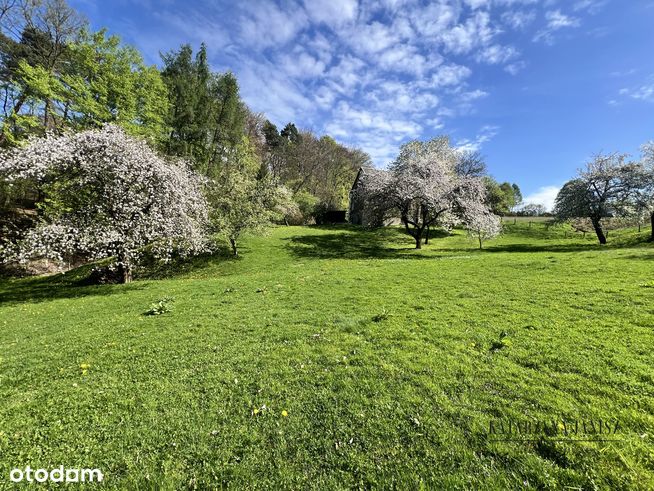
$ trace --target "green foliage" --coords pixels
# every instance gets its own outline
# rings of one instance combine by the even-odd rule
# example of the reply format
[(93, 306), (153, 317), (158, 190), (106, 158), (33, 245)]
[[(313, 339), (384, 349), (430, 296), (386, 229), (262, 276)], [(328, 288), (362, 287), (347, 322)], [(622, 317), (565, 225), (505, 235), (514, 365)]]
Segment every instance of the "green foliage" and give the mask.
[(261, 165), (258, 160), (253, 148), (245, 136), (241, 142), (228, 154), (219, 174), (212, 178), (208, 186), (207, 194), (211, 208), (211, 219), (215, 230), (229, 242), (234, 255), (238, 254), (237, 243), (244, 231), (262, 233), (270, 226), (273, 220), (280, 218), (277, 208), (280, 198), (280, 190), (270, 175), (257, 173)]
[(317, 137), (309, 132), (299, 132), (294, 124), (288, 123), (280, 134), (272, 123), (267, 122), (262, 129), (268, 151), (265, 161), (272, 174), (276, 177), (295, 194), (302, 191), (314, 196), (330, 210), (343, 210), (347, 208), (350, 190), (358, 169), (370, 164), (370, 157), (360, 150), (350, 149), (339, 144), (332, 138), (328, 136)]
[(274, 124), (267, 120), (266, 120), (262, 129), (267, 146), (272, 150), (276, 149), (278, 147), (282, 144), (281, 136), (277, 128)]
[(389, 319), (391, 316), (390, 312), (389, 312), (384, 308), (378, 313), (372, 316), (372, 321), (376, 323), (378, 323)]
[(297, 145), (302, 142), (302, 137), (294, 123), (288, 123), (282, 130), (280, 133), (280, 138), (284, 143)]
[(494, 214), (502, 216), (508, 215), (513, 209), (521, 203), (522, 199), (522, 195), (517, 184), (513, 184), (506, 182), (500, 184), (491, 177), (487, 176), (484, 179), (487, 194), (486, 203), (490, 207)]
[(314, 217), (316, 212), (317, 206), (319, 201), (317, 197), (306, 191), (300, 190), (293, 195), (293, 199), (297, 204), (301, 214), (305, 223), (308, 223), (310, 219)]
[(208, 64), (206, 46), (203, 44), (193, 60), (193, 49), (188, 45), (184, 45), (177, 51), (171, 52), (163, 56), (164, 66), (162, 76), (169, 90), (171, 104), (168, 121), (171, 131), (166, 144), (167, 153), (188, 158), (195, 164), (196, 169), (207, 175), (219, 173), (224, 158), (241, 142), (245, 127), (246, 109), (240, 98), (238, 83), (234, 75), (228, 72), (224, 74), (212, 73)]
[(17, 101), (13, 111), (4, 118), (2, 129), (6, 143), (15, 143), (31, 134), (42, 133), (47, 129), (72, 129), (77, 131), (101, 126), (106, 123), (113, 123), (123, 127), (129, 133), (142, 136), (154, 143), (161, 141), (166, 131), (164, 118), (168, 110), (167, 92), (156, 67), (146, 67), (139, 53), (132, 47), (122, 45), (117, 36), (106, 36), (106, 31), (102, 30), (95, 33), (82, 32), (75, 42), (68, 43), (59, 66), (46, 65), (33, 56), (20, 57), (9, 62), (7, 76), (8, 90), (16, 94)]
[(502, 331), (499, 335), (499, 337), (491, 342), (490, 351), (497, 351), (512, 345), (511, 341), (508, 338), (508, 332)]
[(150, 308), (145, 312), (145, 315), (161, 315), (172, 311), (172, 305), (171, 305), (174, 301), (174, 297), (164, 297), (156, 302), (151, 304)]

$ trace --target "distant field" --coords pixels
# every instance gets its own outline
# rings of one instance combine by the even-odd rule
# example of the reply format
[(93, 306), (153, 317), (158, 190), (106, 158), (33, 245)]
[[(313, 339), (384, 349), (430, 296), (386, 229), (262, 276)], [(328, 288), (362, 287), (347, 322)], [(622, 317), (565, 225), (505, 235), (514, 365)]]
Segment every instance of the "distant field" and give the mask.
[[(0, 280), (0, 487), (11, 488), (6, 478), (11, 467), (98, 467), (105, 473), (104, 489), (206, 489), (211, 488), (324, 489), (390, 487), (401, 489), (654, 489), (654, 248), (633, 230), (612, 232), (609, 247), (599, 248), (590, 233), (584, 238), (562, 227), (529, 226), (518, 219), (518, 225), (506, 224), (506, 234), (480, 251), (457, 230), (454, 236), (437, 237), (423, 251), (412, 250), (412, 240), (393, 227), (372, 232), (351, 228), (288, 227), (275, 229), (270, 237), (245, 240), (241, 259), (208, 258), (188, 265), (175, 278), (142, 280), (126, 286), (75, 286), (80, 271), (45, 279)], [(619, 421), (618, 441), (559, 441), (545, 434), (527, 442), (498, 442), (490, 426), (502, 421), (601, 421)], [(174, 296), (173, 311), (157, 316), (143, 315), (154, 301)]]
[(554, 222), (554, 217), (549, 217), (541, 216), (537, 217), (519, 216), (515, 217), (511, 216), (502, 217), (502, 223), (525, 223), (532, 222), (537, 223), (550, 222)]

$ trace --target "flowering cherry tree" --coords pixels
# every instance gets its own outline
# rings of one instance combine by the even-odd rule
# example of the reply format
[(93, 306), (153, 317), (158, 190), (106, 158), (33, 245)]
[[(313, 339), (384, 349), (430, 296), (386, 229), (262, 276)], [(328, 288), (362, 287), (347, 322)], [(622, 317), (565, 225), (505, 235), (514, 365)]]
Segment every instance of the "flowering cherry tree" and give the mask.
[(10, 183), (29, 181), (37, 187), (44, 199), (39, 223), (5, 251), (5, 260), (24, 262), (34, 258), (46, 258), (62, 261), (73, 256), (88, 259), (113, 258), (112, 267), (116, 267), (123, 282), (131, 281), (133, 267), (147, 245), (155, 256), (167, 261), (175, 251), (183, 255), (205, 251), (209, 245), (206, 233), (208, 209), (202, 190), (202, 180), (183, 162), (171, 162), (157, 155), (144, 142), (129, 136), (116, 126), (107, 126), (103, 129), (31, 140), (26, 146), (6, 151), (0, 158), (0, 176)]
[(465, 214), (466, 216), (465, 220), (469, 237), (479, 241), (479, 249), (482, 249), (484, 241), (491, 239), (500, 235), (502, 228), (501, 218), (482, 207), (482, 209), (468, 209)]
[(626, 154), (598, 154), (588, 163), (584, 169), (579, 170), (576, 178), (566, 183), (559, 192), (556, 199), (554, 213), (561, 220), (584, 218), (589, 219), (597, 236), (599, 243), (603, 245), (607, 243), (603, 220), (610, 217), (622, 217), (633, 213), (633, 196), (639, 185), (640, 169), (638, 165), (628, 162)]
[(438, 137), (426, 142), (412, 141), (402, 146), (398, 157), (389, 167), (388, 172), (365, 173), (360, 191), (371, 208), (377, 210), (394, 210), (398, 212), (408, 234), (414, 238), (417, 250), (421, 248), (421, 240), (426, 230), (436, 225), (449, 228), (458, 223), (471, 223), (482, 216), (493, 215), (484, 204), (485, 188), (482, 180), (474, 175), (460, 175), (455, 171), (460, 158), (456, 149), (452, 148), (447, 137)]

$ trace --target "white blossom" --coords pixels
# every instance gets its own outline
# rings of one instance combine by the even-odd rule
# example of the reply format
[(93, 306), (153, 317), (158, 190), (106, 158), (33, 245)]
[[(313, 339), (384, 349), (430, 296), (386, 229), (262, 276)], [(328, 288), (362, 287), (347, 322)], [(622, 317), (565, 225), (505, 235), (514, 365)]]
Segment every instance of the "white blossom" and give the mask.
[(455, 171), (460, 158), (457, 150), (450, 146), (448, 137), (439, 137), (426, 142), (412, 141), (402, 146), (398, 158), (389, 167), (388, 172), (368, 172), (364, 174), (360, 190), (366, 201), (367, 206), (379, 211), (394, 210), (398, 213), (407, 231), (416, 241), (416, 248), (420, 248), (424, 230), (429, 227), (439, 226), (449, 229), (457, 224), (471, 222), (478, 215), (486, 215), (491, 213), (484, 204), (485, 187), (480, 177), (473, 175), (460, 175)]
[(477, 210), (466, 210), (467, 219), (466, 220), (468, 235), (473, 238), (479, 241), (479, 248), (482, 249), (484, 241), (496, 237), (502, 233), (502, 225), (500, 217), (491, 213), (488, 210), (481, 209)]
[(0, 159), (0, 176), (10, 182), (27, 180), (53, 195), (55, 204), (46, 207), (39, 224), (5, 252), (6, 260), (26, 261), (42, 257), (60, 260), (73, 256), (81, 256), (90, 259), (113, 257), (113, 264), (125, 272), (125, 280), (129, 282), (131, 269), (148, 245), (156, 257), (168, 260), (175, 250), (184, 255), (205, 251), (209, 245), (207, 238), (208, 207), (202, 191), (202, 181), (184, 161), (172, 162), (159, 156), (142, 141), (128, 136), (117, 126), (107, 126), (103, 129), (30, 140), (26, 146), (4, 152)]

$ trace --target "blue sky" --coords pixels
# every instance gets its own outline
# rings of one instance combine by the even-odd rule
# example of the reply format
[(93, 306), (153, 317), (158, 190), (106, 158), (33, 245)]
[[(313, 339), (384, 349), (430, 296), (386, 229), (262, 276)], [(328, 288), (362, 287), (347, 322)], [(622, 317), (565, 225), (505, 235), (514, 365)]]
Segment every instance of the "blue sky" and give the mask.
[(550, 204), (558, 189), (592, 154), (601, 151), (622, 151), (637, 156), (639, 145), (654, 138), (654, 0), (384, 0), (193, 1), (173, 0), (72, 0), (71, 4), (85, 14), (94, 28), (106, 27), (140, 49), (148, 63), (160, 63), (159, 54), (185, 43), (208, 45), (210, 60), (216, 71), (232, 70), (239, 79), (243, 98), (255, 112), (263, 112), (279, 127), (290, 121), (321, 134), (327, 132), (343, 143), (364, 148), (381, 167), (393, 159), (400, 144), (411, 139), (424, 139), (448, 133), (456, 145), (482, 151), (495, 178), (519, 183), (529, 201)]

